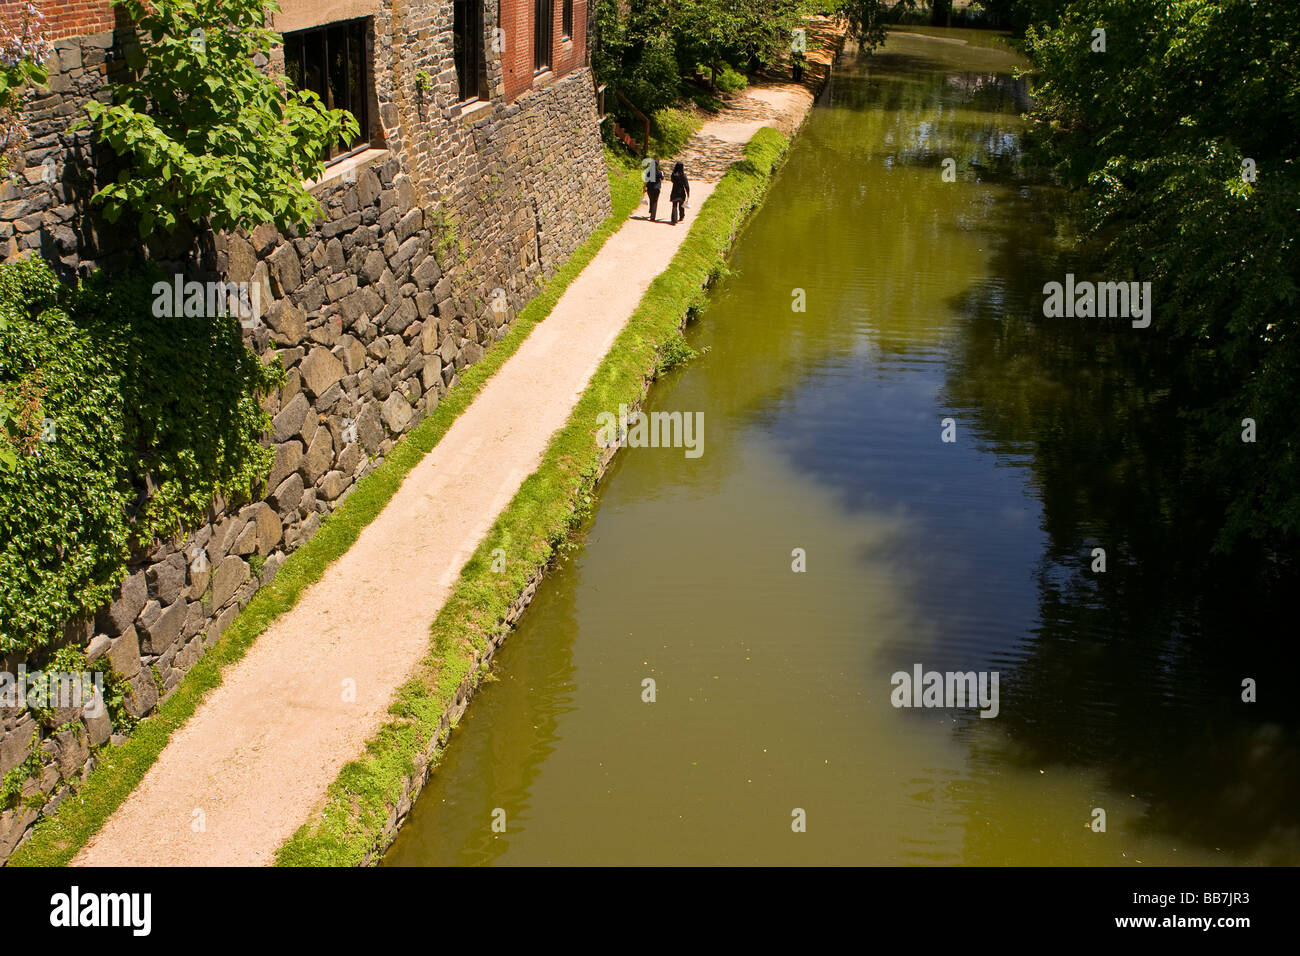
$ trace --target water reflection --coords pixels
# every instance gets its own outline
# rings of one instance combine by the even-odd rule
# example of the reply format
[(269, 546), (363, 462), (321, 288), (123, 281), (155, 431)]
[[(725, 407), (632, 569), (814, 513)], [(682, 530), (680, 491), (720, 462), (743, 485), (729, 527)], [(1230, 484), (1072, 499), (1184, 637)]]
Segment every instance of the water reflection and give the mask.
[[(1281, 859), (1295, 863), (1295, 728), (1275, 687), (1249, 710), (1238, 701), (1240, 675), (1281, 675), (1296, 662), (1273, 621), (1276, 602), (1252, 561), (1210, 562), (1193, 494), (1177, 480), (1187, 448), (1178, 426), (1178, 381), (1148, 337), (1036, 318), (1043, 282), (1079, 264), (1062, 259), (1049, 191), (1030, 185), (1019, 165), (1019, 82), (1009, 77), (1015, 61), (996, 41), (895, 35), (881, 56), (841, 67), (733, 257), (733, 270), (690, 335), (708, 354), (654, 388), (649, 409), (704, 411), (707, 453), (694, 462), (677, 451), (629, 450), (616, 462), (581, 550), (546, 582), (498, 659), (499, 680), (483, 689), (389, 857), (388, 863), (1180, 863)], [(919, 662), (933, 670), (999, 670), (1001, 715), (890, 707), (890, 674)], [(1107, 809), (1108, 833), (1087, 829), (1094, 807)], [(1091, 548), (1107, 549), (1107, 573), (1090, 572)], [(958, 442), (940, 442), (942, 418), (956, 420)], [(807, 833), (790, 832), (793, 809), (808, 812)], [(793, 548), (806, 550), (807, 573), (791, 572)], [(957, 182), (941, 179), (942, 159), (956, 158)], [(489, 828), (496, 807), (510, 820), (505, 835)], [(806, 290), (808, 311), (791, 311), (794, 289)], [(657, 701), (642, 702), (644, 679), (656, 680)]]
[[(1119, 322), (1041, 319), (1041, 282), (1083, 265), (1056, 255), (1050, 227), (1017, 193), (1004, 196), (1005, 216), (1023, 224), (1014, 239), (1002, 232), (994, 272), (1022, 280), (996, 292), (978, 287), (959, 304), (970, 318), (954, 345), (945, 398), (970, 416), (991, 453), (1023, 457), (1043, 507), (1044, 554), (1036, 572), (1039, 609), (1026, 656), (1015, 668), (1018, 706), (1007, 712), (1006, 729), (1016, 742), (1015, 759), (1027, 765), (1068, 762), (1099, 768), (1113, 785), (1147, 804), (1137, 826), (1276, 862), (1300, 860), (1297, 799), (1300, 795), (1300, 750), (1294, 713), (1278, 689), (1252, 705), (1241, 701), (1242, 678), (1293, 673), (1298, 662), (1287, 611), (1293, 584), (1279, 578), (1281, 569), (1258, 554), (1213, 555), (1211, 548), (1222, 508), (1208, 491), (1186, 483), (1186, 463), (1201, 452), (1181, 416), (1189, 383), (1155, 336), (1136, 335)], [(1093, 548), (1105, 548), (1106, 573), (1093, 573)]]

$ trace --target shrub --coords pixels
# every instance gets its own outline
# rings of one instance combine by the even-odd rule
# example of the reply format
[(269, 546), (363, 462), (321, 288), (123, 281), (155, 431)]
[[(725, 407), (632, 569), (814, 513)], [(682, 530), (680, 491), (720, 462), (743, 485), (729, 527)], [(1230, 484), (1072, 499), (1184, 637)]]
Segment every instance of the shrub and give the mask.
[(697, 68), (697, 74), (711, 76), (712, 83), (719, 92), (726, 94), (736, 93), (746, 88), (748, 84), (746, 76), (727, 63), (720, 63), (715, 74), (710, 66), (701, 63)]

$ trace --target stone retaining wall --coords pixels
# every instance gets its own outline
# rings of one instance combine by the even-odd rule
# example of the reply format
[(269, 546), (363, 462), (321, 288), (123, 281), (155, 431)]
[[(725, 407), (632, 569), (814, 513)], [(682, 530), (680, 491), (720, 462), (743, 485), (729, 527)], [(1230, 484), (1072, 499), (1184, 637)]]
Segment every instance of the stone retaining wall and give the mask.
[[(314, 189), (326, 216), (313, 227), (288, 236), (267, 225), (247, 234), (199, 237), (188, 251), (151, 252), (189, 278), (258, 283), (263, 319), (245, 330), (245, 342), (268, 362), (278, 357), (288, 371), (284, 387), (266, 400), (276, 460), (256, 502), (235, 509), (214, 502), (207, 522), (182, 540), (162, 542), (135, 557), (114, 601), (91, 621), (68, 626), (67, 641), (84, 648), (93, 669), (110, 669), (128, 684), (125, 707), (135, 717), (153, 712), (261, 587), (407, 432), (431, 412), (462, 371), (507, 333), (522, 306), (611, 211), (590, 71), (581, 67), (507, 103), (498, 60), (488, 64), (493, 99), (468, 116), (455, 102), (456, 79), (451, 58), (451, 2), (383, 3), (373, 23), (378, 146)], [(123, 41), (107, 33), (59, 41), (48, 90), (33, 99), (26, 114), (31, 139), (18, 182), (0, 188), (0, 255), (38, 252), (70, 275), (128, 267), (141, 252), (121, 230), (107, 229), (87, 210), (101, 164), (85, 133), (66, 129), (90, 97), (109, 98), (105, 85)], [(8, 857), (41, 814), (56, 806), (95, 765), (94, 750), (114, 737), (111, 721), (74, 708), (40, 721), (24, 707), (0, 707), (0, 776), (29, 771), (20, 806), (0, 813), (0, 862)], [(8, 660), (5, 670), (36, 669), (42, 661)], [(495, 2), (489, 2), (485, 23), (496, 24)]]

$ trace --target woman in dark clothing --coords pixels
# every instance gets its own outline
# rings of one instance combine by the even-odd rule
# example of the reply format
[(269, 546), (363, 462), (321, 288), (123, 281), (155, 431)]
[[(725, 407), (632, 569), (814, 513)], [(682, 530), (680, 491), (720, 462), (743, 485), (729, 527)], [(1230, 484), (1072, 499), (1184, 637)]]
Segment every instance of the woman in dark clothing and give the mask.
[(658, 160), (654, 158), (649, 161), (645, 168), (644, 177), (649, 204), (649, 221), (655, 221), (656, 213), (662, 182), (662, 175)]
[(684, 164), (680, 161), (675, 164), (671, 177), (672, 186), (670, 198), (672, 208), (671, 215), (671, 224), (676, 225), (679, 220), (685, 220), (685, 205), (690, 193), (689, 184), (684, 169)]

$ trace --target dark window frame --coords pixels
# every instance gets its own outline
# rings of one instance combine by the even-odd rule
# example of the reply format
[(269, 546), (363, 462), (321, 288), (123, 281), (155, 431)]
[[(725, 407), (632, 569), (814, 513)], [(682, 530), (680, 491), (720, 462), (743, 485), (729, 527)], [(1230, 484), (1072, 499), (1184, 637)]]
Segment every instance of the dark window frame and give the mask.
[(286, 75), (297, 88), (316, 91), (327, 109), (346, 109), (355, 116), (359, 125), (358, 137), (350, 143), (339, 142), (328, 146), (324, 160), (327, 166), (336, 164), (371, 148), (371, 89), (373, 81), (373, 68), (370, 56), (371, 16), (334, 22), (283, 34)]
[(483, 0), (453, 0), (453, 55), (458, 84), (458, 102), (467, 103), (487, 99), (486, 62), (484, 36)]
[(534, 0), (534, 75), (538, 75), (553, 69), (554, 60), (553, 45), (554, 23), (554, 0)]
[(561, 0), (561, 7), (562, 11), (561, 20), (561, 38), (571, 40), (573, 36), (573, 16), (574, 0)]

